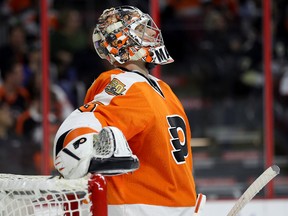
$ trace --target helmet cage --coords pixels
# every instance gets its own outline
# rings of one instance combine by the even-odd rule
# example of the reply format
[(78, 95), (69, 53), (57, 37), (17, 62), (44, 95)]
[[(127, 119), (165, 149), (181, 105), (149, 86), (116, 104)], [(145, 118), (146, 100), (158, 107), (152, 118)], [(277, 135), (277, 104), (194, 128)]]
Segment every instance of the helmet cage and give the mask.
[[(128, 26), (127, 27), (129, 30), (131, 37), (132, 35), (132, 40), (134, 39), (136, 45), (141, 46), (147, 47), (148, 46), (160, 46), (164, 45), (162, 35), (160, 30), (152, 19), (148, 14), (145, 14), (137, 20)], [(151, 33), (153, 34), (149, 34), (149, 32)]]

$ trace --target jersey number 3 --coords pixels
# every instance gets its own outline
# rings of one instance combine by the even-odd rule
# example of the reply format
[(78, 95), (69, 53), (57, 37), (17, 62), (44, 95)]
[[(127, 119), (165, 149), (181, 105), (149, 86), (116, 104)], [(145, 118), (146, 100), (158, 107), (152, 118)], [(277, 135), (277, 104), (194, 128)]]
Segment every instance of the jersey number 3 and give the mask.
[(185, 159), (188, 155), (188, 152), (186, 136), (187, 132), (186, 131), (186, 125), (184, 121), (181, 117), (177, 115), (172, 115), (174, 116), (167, 116), (167, 120), (169, 125), (168, 129), (171, 137), (170, 140), (170, 144), (173, 146), (172, 155), (177, 164), (180, 164), (185, 163)]

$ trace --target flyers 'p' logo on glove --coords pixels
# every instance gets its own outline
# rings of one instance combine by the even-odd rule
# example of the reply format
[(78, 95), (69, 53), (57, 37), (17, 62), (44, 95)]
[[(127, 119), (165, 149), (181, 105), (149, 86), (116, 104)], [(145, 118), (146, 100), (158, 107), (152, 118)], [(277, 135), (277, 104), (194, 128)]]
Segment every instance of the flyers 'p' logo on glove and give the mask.
[(169, 125), (168, 129), (171, 137), (170, 142), (170, 143), (173, 147), (172, 153), (173, 157), (177, 164), (180, 164), (185, 163), (185, 159), (188, 155), (187, 142), (186, 136), (187, 132), (186, 129), (186, 125), (182, 117), (177, 115), (172, 115), (174, 116), (167, 116), (167, 120)]

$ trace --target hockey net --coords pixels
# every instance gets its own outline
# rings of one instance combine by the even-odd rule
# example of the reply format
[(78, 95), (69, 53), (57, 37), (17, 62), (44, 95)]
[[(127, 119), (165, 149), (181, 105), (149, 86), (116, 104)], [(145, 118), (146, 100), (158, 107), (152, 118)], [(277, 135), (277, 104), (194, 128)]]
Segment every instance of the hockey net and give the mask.
[(70, 180), (57, 177), (47, 176), (13, 175), (15, 174), (0, 174), (0, 216), (61, 216), (96, 216), (107, 216), (106, 184), (104, 176), (99, 175), (92, 175), (85, 178)]

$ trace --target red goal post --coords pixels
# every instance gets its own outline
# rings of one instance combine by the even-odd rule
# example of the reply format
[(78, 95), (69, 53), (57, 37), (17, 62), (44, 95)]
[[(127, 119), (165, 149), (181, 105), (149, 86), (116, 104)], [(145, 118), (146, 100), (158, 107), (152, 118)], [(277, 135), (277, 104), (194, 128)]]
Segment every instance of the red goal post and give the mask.
[(104, 177), (98, 174), (83, 178), (70, 180), (57, 177), (47, 176), (17, 175), (11, 174), (0, 174), (0, 216), (26, 216), (31, 215), (35, 216), (39, 215), (68, 216), (107, 216), (106, 182)]

